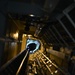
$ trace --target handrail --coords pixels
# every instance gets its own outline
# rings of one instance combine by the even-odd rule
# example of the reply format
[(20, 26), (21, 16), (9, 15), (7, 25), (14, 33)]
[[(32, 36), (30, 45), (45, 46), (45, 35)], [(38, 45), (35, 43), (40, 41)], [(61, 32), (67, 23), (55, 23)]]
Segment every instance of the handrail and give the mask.
[[(15, 57), (8, 62), (0, 68), (0, 75), (6, 75), (4, 74), (9, 75), (10, 73), (10, 75), (14, 74), (12, 75), (16, 74), (14, 75), (20, 75), (18, 74), (25, 71), (21, 71), (23, 70), (23, 66), (25, 66), (24, 68), (27, 69), (25, 68), (26, 66), (27, 65), (23, 63), (25, 63), (25, 60), (27, 64), (28, 56), (30, 55), (28, 54), (29, 52), (27, 49), (25, 50), (20, 53)], [(14, 67), (15, 67), (15, 68), (14, 69)]]
[(0, 68), (0, 72), (1, 71), (7, 67), (19, 57), (24, 54), (27, 54), (25, 52), (27, 51), (25, 50), (24, 50), (21, 52), (16, 56), (10, 60)]
[(27, 56), (29, 51), (27, 51), (26, 54), (23, 59), (16, 73), (16, 75), (19, 75), (20, 71), (21, 70), (25, 60)]

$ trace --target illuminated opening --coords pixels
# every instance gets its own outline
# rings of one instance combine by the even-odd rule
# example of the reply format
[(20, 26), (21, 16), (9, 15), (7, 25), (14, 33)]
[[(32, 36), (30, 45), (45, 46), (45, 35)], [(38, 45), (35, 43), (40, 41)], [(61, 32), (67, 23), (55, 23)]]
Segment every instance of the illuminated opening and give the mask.
[(40, 47), (40, 42), (38, 40), (28, 39), (27, 41), (26, 48), (31, 52), (29, 53), (33, 53), (37, 51)]

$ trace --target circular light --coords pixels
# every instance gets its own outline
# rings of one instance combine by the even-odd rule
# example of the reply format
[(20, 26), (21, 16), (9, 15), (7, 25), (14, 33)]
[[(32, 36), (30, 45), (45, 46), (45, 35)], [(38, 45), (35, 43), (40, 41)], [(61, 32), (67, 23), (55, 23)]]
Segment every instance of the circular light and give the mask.
[[(31, 52), (29, 53), (33, 53), (38, 50), (40, 46), (40, 42), (37, 40), (28, 39), (27, 42), (26, 48), (29, 48), (31, 46), (32, 47), (34, 43), (36, 45), (34, 49), (29, 51)], [(30, 49), (32, 49), (31, 47)]]

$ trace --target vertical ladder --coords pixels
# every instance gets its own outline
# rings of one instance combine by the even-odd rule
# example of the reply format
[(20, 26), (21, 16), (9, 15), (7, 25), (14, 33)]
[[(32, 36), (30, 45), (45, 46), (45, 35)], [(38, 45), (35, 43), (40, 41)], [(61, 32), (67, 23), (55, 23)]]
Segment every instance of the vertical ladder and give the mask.
[(42, 52), (38, 52), (37, 54), (37, 58), (36, 59), (38, 58), (40, 63), (42, 62), (45, 66), (49, 72), (50, 74), (51, 75), (70, 75), (70, 74), (66, 72), (66, 74), (64, 70), (63, 70), (59, 67), (51, 60), (43, 53)]

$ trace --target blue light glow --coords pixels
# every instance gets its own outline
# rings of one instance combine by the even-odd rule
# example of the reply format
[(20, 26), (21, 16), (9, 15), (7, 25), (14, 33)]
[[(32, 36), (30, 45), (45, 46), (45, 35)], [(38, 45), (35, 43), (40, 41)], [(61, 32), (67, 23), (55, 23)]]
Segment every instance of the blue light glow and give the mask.
[(28, 39), (27, 41), (26, 48), (27, 48), (29, 44), (34, 43), (36, 44), (36, 48), (33, 50), (29, 52), (32, 53), (33, 53), (38, 50), (40, 46), (40, 42), (38, 40)]

